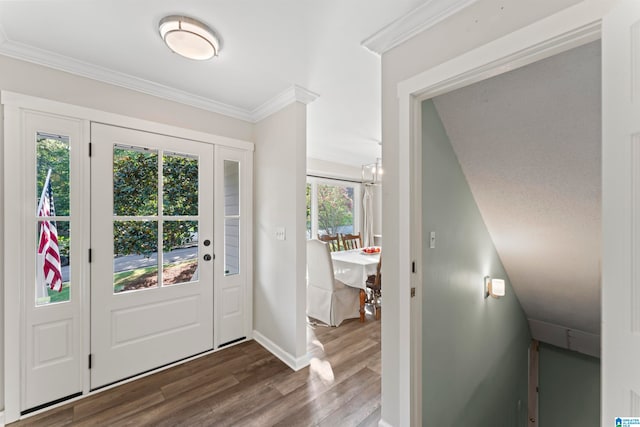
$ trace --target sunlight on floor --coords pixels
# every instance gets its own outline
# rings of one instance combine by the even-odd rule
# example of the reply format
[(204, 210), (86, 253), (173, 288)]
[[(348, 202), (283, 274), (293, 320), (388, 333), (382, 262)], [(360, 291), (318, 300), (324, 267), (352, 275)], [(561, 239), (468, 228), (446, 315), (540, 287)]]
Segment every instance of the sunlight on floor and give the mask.
[(334, 382), (335, 378), (330, 362), (321, 360), (315, 357), (310, 360), (310, 373), (319, 377), (322, 382), (326, 384), (330, 384)]

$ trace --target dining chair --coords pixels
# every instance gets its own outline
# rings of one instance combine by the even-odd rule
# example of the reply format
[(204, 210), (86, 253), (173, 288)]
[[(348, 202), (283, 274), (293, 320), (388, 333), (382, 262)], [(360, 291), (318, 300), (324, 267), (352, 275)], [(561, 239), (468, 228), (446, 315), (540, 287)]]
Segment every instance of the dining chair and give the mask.
[(328, 243), (330, 251), (333, 252), (340, 251), (340, 240), (339, 235), (332, 236), (327, 234), (323, 235), (318, 234), (318, 239), (321, 241)]
[(313, 239), (307, 241), (307, 316), (323, 322), (331, 326), (339, 326), (346, 318), (359, 318), (359, 300), (360, 290), (346, 285), (335, 278), (328, 243)]
[(375, 315), (376, 319), (380, 319), (381, 303), (382, 298), (381, 291), (381, 267), (382, 257), (381, 255), (376, 268), (376, 274), (368, 276), (366, 283), (367, 291), (368, 302), (372, 304), (375, 311)]
[(362, 247), (362, 239), (360, 233), (355, 234), (345, 234), (341, 235), (342, 243), (344, 250), (358, 249)]

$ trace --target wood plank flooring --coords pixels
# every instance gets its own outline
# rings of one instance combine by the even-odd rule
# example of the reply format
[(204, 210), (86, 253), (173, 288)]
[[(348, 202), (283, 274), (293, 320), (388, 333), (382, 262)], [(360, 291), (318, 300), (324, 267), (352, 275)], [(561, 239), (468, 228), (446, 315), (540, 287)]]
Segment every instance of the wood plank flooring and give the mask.
[(312, 358), (310, 367), (294, 372), (254, 341), (246, 342), (181, 365), (22, 420), (8, 426), (145, 426), (360, 426), (364, 427), (377, 426), (380, 416), (381, 367), (380, 348), (380, 322), (368, 314), (366, 323), (359, 323), (358, 319), (347, 320), (338, 328), (308, 325), (308, 345)]

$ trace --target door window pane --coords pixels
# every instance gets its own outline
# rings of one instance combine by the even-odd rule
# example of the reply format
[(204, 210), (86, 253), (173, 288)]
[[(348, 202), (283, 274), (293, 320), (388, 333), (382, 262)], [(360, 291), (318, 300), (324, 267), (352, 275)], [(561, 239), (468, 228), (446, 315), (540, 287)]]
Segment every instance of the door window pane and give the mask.
[(69, 254), (70, 240), (70, 232), (69, 221), (38, 221), (36, 233), (36, 280), (35, 287), (36, 305), (43, 305), (51, 303), (70, 301), (70, 258)]
[(114, 145), (113, 162), (113, 197), (114, 215), (125, 216), (148, 216), (157, 215), (158, 197), (158, 155), (156, 151), (137, 147), (127, 147)]
[(165, 221), (163, 225), (163, 285), (169, 285), (185, 283), (197, 280), (198, 258), (198, 221)]
[(114, 221), (113, 227), (114, 233), (114, 293), (155, 288), (158, 284), (158, 260), (157, 255), (158, 233), (158, 221)]
[(51, 214), (46, 216), (69, 216), (69, 164), (69, 137), (65, 136), (54, 135), (38, 132), (36, 136), (36, 149), (37, 163), (36, 175), (37, 173), (35, 199), (36, 207), (39, 208), (43, 195), (43, 190), (49, 176), (50, 191), (55, 196), (55, 209), (53, 209), (53, 198), (51, 198)]
[(239, 218), (225, 218), (225, 275), (232, 275), (239, 274), (239, 267), (240, 261), (239, 257), (240, 231), (240, 222)]
[(166, 153), (163, 157), (163, 211), (164, 215), (198, 215), (198, 160), (196, 157), (183, 155), (172, 153)]
[(36, 234), (36, 249), (35, 300), (36, 305), (45, 305), (51, 303), (69, 301), (70, 295), (69, 285), (70, 281), (69, 252), (70, 242), (69, 235), (70, 195), (69, 191), (70, 167), (70, 145), (68, 136), (55, 135), (43, 132), (36, 132), (36, 186), (35, 190)]
[(225, 216), (235, 216), (239, 215), (240, 201), (240, 193), (239, 188), (240, 188), (239, 162), (224, 160), (224, 177), (225, 211)]
[(224, 210), (225, 214), (224, 227), (224, 241), (225, 253), (224, 257), (225, 263), (225, 275), (232, 275), (239, 274), (240, 270), (240, 188), (240, 167), (239, 162), (226, 160), (224, 162)]

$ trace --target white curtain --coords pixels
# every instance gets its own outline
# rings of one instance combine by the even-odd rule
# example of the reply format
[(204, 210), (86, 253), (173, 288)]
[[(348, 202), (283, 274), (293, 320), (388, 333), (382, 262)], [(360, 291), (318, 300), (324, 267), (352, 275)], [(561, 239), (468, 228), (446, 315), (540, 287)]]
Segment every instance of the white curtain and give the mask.
[(366, 185), (365, 183), (364, 187), (363, 206), (363, 241), (364, 247), (374, 246), (373, 219), (373, 189), (371, 185)]

